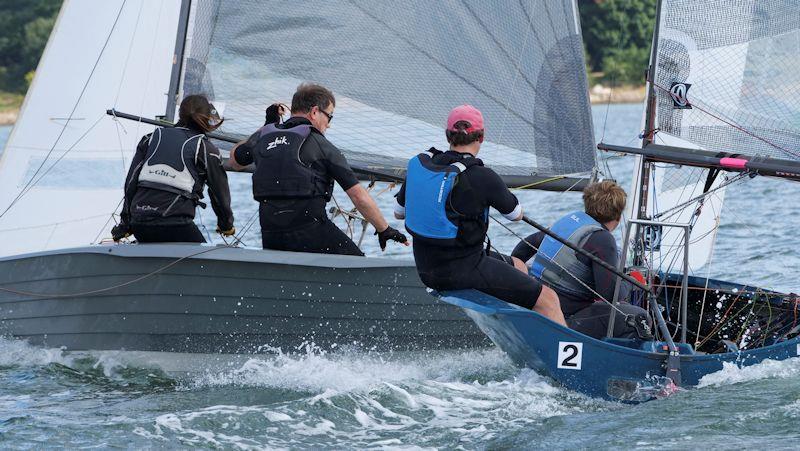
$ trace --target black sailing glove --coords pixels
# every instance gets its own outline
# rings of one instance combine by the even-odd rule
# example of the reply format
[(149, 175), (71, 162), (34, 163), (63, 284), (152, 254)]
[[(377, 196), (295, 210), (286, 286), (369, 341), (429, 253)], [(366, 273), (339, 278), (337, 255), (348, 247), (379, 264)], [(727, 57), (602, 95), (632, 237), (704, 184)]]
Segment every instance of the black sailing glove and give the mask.
[(382, 251), (385, 250), (387, 241), (392, 240), (401, 243), (407, 243), (407, 238), (404, 234), (390, 226), (388, 226), (384, 231), (380, 232), (375, 231), (375, 235), (378, 235), (379, 243)]
[(123, 239), (129, 237), (132, 233), (129, 225), (125, 222), (121, 222), (113, 227), (111, 231), (113, 241), (118, 242)]

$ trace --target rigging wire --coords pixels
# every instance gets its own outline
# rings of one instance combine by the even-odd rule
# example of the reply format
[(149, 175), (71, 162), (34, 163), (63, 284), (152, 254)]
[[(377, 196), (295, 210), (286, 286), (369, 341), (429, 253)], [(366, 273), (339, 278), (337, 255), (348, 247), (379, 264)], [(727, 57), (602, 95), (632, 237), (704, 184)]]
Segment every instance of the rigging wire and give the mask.
[(113, 33), (121, 16), (127, 0), (123, 0), (115, 19), (96, 60), (66, 121), (53, 144), (47, 153), (41, 164), (37, 168), (32, 176), (2, 213), (0, 213), (0, 218), (4, 217), (7, 212), (42, 178), (39, 178), (34, 184), (34, 180), (50, 157), (67, 128), (75, 113), (81, 101), (96, 70)]
[(237, 246), (241, 243), (243, 239), (251, 227), (255, 222), (256, 218), (259, 213), (259, 209), (257, 207), (249, 218), (240, 232), (238, 236), (235, 236), (235, 239), (232, 245)]
[[(606, 103), (606, 106), (602, 131), (600, 142), (604, 142), (611, 102), (614, 90), (616, 88), (618, 59), (616, 58), (612, 58), (612, 76), (610, 82), (611, 85)], [(627, 33), (618, 33), (617, 48), (618, 53), (621, 53), (622, 49), (622, 38)], [(631, 2), (628, 0), (625, 10), (630, 10)]]
[[(200, 224), (202, 228), (205, 233), (209, 243), (213, 243), (213, 241), (210, 233), (207, 228), (203, 219), (201, 208), (198, 206), (196, 206), (196, 211), (198, 215), (200, 222)], [(224, 242), (224, 238), (223, 236), (223, 240)]]
[[(97, 234), (91, 243), (98, 243), (98, 241), (103, 232), (112, 220), (117, 224), (115, 213), (114, 213), (112, 212), (107, 220)], [(118, 203), (114, 210), (116, 212), (124, 202), (124, 195)], [(106, 215), (101, 215), (104, 216)]]
[(703, 193), (682, 203), (653, 215), (654, 219), (665, 217), (665, 219), (672, 217), (673, 215), (664, 216), (676, 210), (680, 210), (688, 205), (698, 201), (703, 200), (708, 196), (729, 186), (740, 181), (747, 180), (749, 177), (749, 173), (741, 173), (729, 178), (717, 187)]

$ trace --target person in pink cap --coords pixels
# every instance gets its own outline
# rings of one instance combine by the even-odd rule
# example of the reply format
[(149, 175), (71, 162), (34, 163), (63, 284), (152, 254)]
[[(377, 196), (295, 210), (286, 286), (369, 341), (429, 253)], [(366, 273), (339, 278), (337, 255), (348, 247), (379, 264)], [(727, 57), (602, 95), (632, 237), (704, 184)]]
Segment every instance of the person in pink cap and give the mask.
[(528, 275), (527, 268), (521, 260), (489, 250), (487, 237), (489, 208), (493, 208), (509, 220), (518, 222), (522, 217), (522, 209), (517, 199), (508, 189), (498, 174), (484, 165), (477, 157), (484, 139), (485, 126), (482, 112), (470, 105), (462, 105), (453, 109), (448, 116), (445, 133), (450, 149), (444, 152), (433, 148), (410, 159), (404, 184), (396, 196), (395, 215), (398, 219), (405, 219), (405, 227), (413, 237), (413, 251), (419, 275), (425, 285), (436, 290), (476, 289), (506, 301), (534, 310), (560, 324), (565, 325), (558, 298), (555, 292)]

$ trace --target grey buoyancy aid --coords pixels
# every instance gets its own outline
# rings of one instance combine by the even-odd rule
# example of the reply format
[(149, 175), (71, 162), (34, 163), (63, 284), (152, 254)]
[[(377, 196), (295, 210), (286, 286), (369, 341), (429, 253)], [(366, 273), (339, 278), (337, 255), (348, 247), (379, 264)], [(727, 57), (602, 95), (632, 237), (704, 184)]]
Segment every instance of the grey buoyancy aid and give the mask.
[(200, 198), (202, 190), (199, 173), (196, 163), (204, 135), (200, 134), (194, 134), (188, 129), (180, 127), (173, 128), (157, 128), (151, 135), (146, 156), (138, 178), (138, 186), (172, 192), (190, 198), (197, 202)]
[[(596, 296), (577, 280), (579, 280), (590, 287), (594, 285), (592, 267), (578, 260), (576, 252), (553, 238), (546, 236), (543, 240), (535, 256), (533, 264), (529, 273), (558, 292), (564, 292), (580, 298), (590, 299)], [(578, 247), (582, 247), (594, 231), (605, 230), (600, 223), (584, 212), (576, 211), (565, 216), (556, 222), (550, 229), (555, 234)]]
[(290, 199), (320, 197), (330, 198), (332, 190), (332, 183), (317, 173), (310, 167), (302, 162), (299, 155), (301, 148), (311, 132), (311, 125), (303, 124), (285, 129), (278, 128), (273, 124), (269, 124), (259, 129), (260, 137), (253, 156), (256, 169), (253, 175), (253, 195), (255, 200), (260, 201), (275, 199)]
[[(445, 165), (435, 164), (429, 154), (421, 153), (408, 162), (405, 189), (405, 227), (416, 239), (444, 246), (455, 246), (461, 244), (476, 244), (459, 242), (461, 220), (467, 217), (448, 207), (451, 193), (460, 175), (473, 166), (482, 165), (481, 159), (471, 158)], [(485, 222), (488, 218), (488, 207), (480, 218), (468, 218)], [(431, 148), (434, 155), (442, 152)], [(480, 243), (484, 237), (480, 237)]]

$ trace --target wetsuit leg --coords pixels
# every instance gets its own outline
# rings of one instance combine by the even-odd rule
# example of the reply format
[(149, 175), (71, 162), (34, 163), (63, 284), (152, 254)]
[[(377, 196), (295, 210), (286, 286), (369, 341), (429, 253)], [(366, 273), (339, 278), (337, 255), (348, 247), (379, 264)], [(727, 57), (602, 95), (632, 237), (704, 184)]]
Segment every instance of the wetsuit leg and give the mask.
[(179, 225), (147, 225), (135, 224), (131, 226), (134, 235), (138, 243), (158, 243), (173, 242), (196, 243), (205, 243), (206, 241), (199, 229), (194, 223)]
[(355, 243), (331, 221), (319, 221), (294, 230), (273, 232), (262, 230), (262, 245), (264, 249), (268, 249), (289, 251), (362, 256), (364, 255)]
[(534, 307), (542, 289), (542, 284), (532, 277), (526, 275), (504, 260), (489, 257), (482, 259), (476, 268), (476, 279), (480, 279), (474, 288), (505, 301), (530, 309)]
[[(570, 328), (589, 336), (600, 339), (607, 335), (608, 323), (612, 309), (611, 305), (605, 302), (594, 302), (593, 304), (577, 312), (566, 320)], [(613, 310), (616, 315), (613, 334), (617, 338), (638, 338), (636, 329), (626, 322), (627, 316), (632, 315), (637, 321), (644, 320), (650, 322), (646, 311), (642, 308), (625, 303), (621, 303), (617, 306), (624, 314), (616, 310)]]
[(477, 259), (471, 256), (463, 259), (454, 259), (447, 265), (428, 272), (420, 272), (420, 278), (426, 286), (439, 290), (476, 289), (505, 301), (519, 305), (526, 308), (533, 308), (542, 290), (542, 286), (540, 282), (516, 269), (513, 265), (500, 257), (502, 254), (488, 256), (481, 252)]

